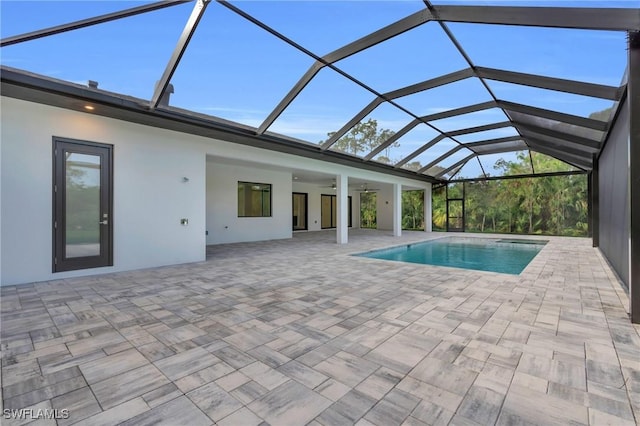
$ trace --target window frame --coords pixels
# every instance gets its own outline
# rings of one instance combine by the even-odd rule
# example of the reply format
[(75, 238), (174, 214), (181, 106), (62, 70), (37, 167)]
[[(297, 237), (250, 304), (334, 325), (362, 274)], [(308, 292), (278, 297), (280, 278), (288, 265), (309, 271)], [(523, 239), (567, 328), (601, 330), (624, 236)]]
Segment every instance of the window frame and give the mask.
[[(272, 201), (273, 195), (273, 185), (270, 183), (265, 183), (242, 181), (237, 181), (237, 190), (239, 194), (240, 185), (253, 186), (269, 186), (269, 214), (265, 216), (264, 209), (264, 190), (262, 190), (262, 197), (260, 205), (261, 207), (261, 215), (240, 215), (240, 205), (241, 201), (238, 195), (237, 202), (237, 218), (262, 218), (273, 217), (273, 205)], [(245, 204), (245, 214), (247, 209)]]

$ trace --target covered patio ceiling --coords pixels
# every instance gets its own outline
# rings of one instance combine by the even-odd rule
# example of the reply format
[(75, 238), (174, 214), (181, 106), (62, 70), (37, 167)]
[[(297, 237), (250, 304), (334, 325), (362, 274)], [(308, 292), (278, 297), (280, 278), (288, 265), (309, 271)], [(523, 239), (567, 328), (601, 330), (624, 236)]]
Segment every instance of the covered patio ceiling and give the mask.
[[(543, 174), (534, 165), (533, 154), (560, 159), (566, 166), (556, 172), (589, 172), (606, 139), (621, 100), (626, 96), (627, 33), (640, 31), (640, 10), (606, 2), (604, 8), (593, 2), (571, 3), (569, 7), (531, 7), (524, 3), (478, 6), (460, 2), (450, 5), (440, 1), (358, 2), (179, 1), (137, 2), (134, 7), (122, 9), (122, 3), (69, 2), (66, 22), (52, 22), (45, 12), (35, 23), (11, 18), (20, 7), (4, 3), (1, 41), (3, 94), (53, 103), (25, 91), (41, 91), (51, 96), (97, 101), (107, 108), (96, 113), (160, 125), (158, 121), (187, 122), (198, 127), (243, 136), (241, 142), (434, 182), (470, 178), (490, 178), (496, 158), (530, 160), (529, 175)], [(382, 136), (356, 150), (345, 142), (354, 128), (375, 121)], [(105, 61), (123, 65), (125, 78), (100, 71)], [(154, 53), (144, 64), (135, 64), (135, 52), (147, 57), (145, 48)], [(100, 86), (79, 87), (80, 75), (86, 80), (97, 80)], [(57, 63), (73, 63), (74, 72), (56, 70)], [(67, 102), (62, 106), (82, 110), (83, 102)], [(53, 49), (54, 59), (44, 56), (41, 49)], [(84, 16), (97, 10), (104, 12), (96, 16)], [(554, 50), (562, 42), (566, 52)]]

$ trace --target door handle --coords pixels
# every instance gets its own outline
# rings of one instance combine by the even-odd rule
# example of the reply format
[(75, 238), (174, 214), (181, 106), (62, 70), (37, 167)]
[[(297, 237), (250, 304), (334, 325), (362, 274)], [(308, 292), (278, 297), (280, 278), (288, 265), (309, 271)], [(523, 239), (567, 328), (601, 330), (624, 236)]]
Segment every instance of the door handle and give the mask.
[(100, 221), (99, 220), (99, 224), (102, 225), (108, 225), (108, 220), (104, 219), (106, 220)]

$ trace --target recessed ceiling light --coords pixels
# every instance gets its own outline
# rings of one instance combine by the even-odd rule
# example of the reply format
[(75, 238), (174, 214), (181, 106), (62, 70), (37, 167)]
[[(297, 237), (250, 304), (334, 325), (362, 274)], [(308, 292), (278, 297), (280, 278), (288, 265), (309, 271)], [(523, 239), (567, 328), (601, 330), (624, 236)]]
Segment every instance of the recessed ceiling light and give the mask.
[(299, 178), (296, 176), (294, 176), (293, 179), (296, 180)]
[(84, 107), (86, 110), (93, 111), (95, 108), (93, 106), (89, 105), (85, 105)]

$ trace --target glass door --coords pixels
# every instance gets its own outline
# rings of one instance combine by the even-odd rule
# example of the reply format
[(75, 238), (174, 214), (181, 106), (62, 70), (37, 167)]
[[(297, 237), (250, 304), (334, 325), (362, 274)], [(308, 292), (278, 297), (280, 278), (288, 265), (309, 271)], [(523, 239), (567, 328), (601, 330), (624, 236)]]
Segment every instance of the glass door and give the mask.
[(464, 199), (448, 199), (447, 202), (447, 231), (452, 232), (464, 232)]
[(307, 224), (308, 220), (307, 208), (307, 200), (308, 194), (304, 193), (293, 193), (293, 198), (292, 202), (293, 210), (293, 231), (302, 230), (307, 230), (308, 228)]
[(321, 228), (324, 229), (335, 227), (334, 217), (333, 216), (335, 196), (322, 194), (321, 197)]
[(446, 186), (446, 230), (449, 232), (465, 232), (465, 223), (464, 219), (465, 213), (465, 186), (464, 182), (459, 182), (455, 183), (451, 183)]
[(56, 272), (113, 265), (112, 244), (113, 237), (112, 198), (112, 145), (75, 141), (55, 138), (54, 142), (53, 223), (53, 271)]
[[(336, 228), (337, 224), (337, 200), (336, 195), (331, 195), (321, 194), (321, 228), (323, 229)], [(347, 215), (348, 223), (348, 227), (352, 227), (352, 197), (348, 195), (348, 211)]]

